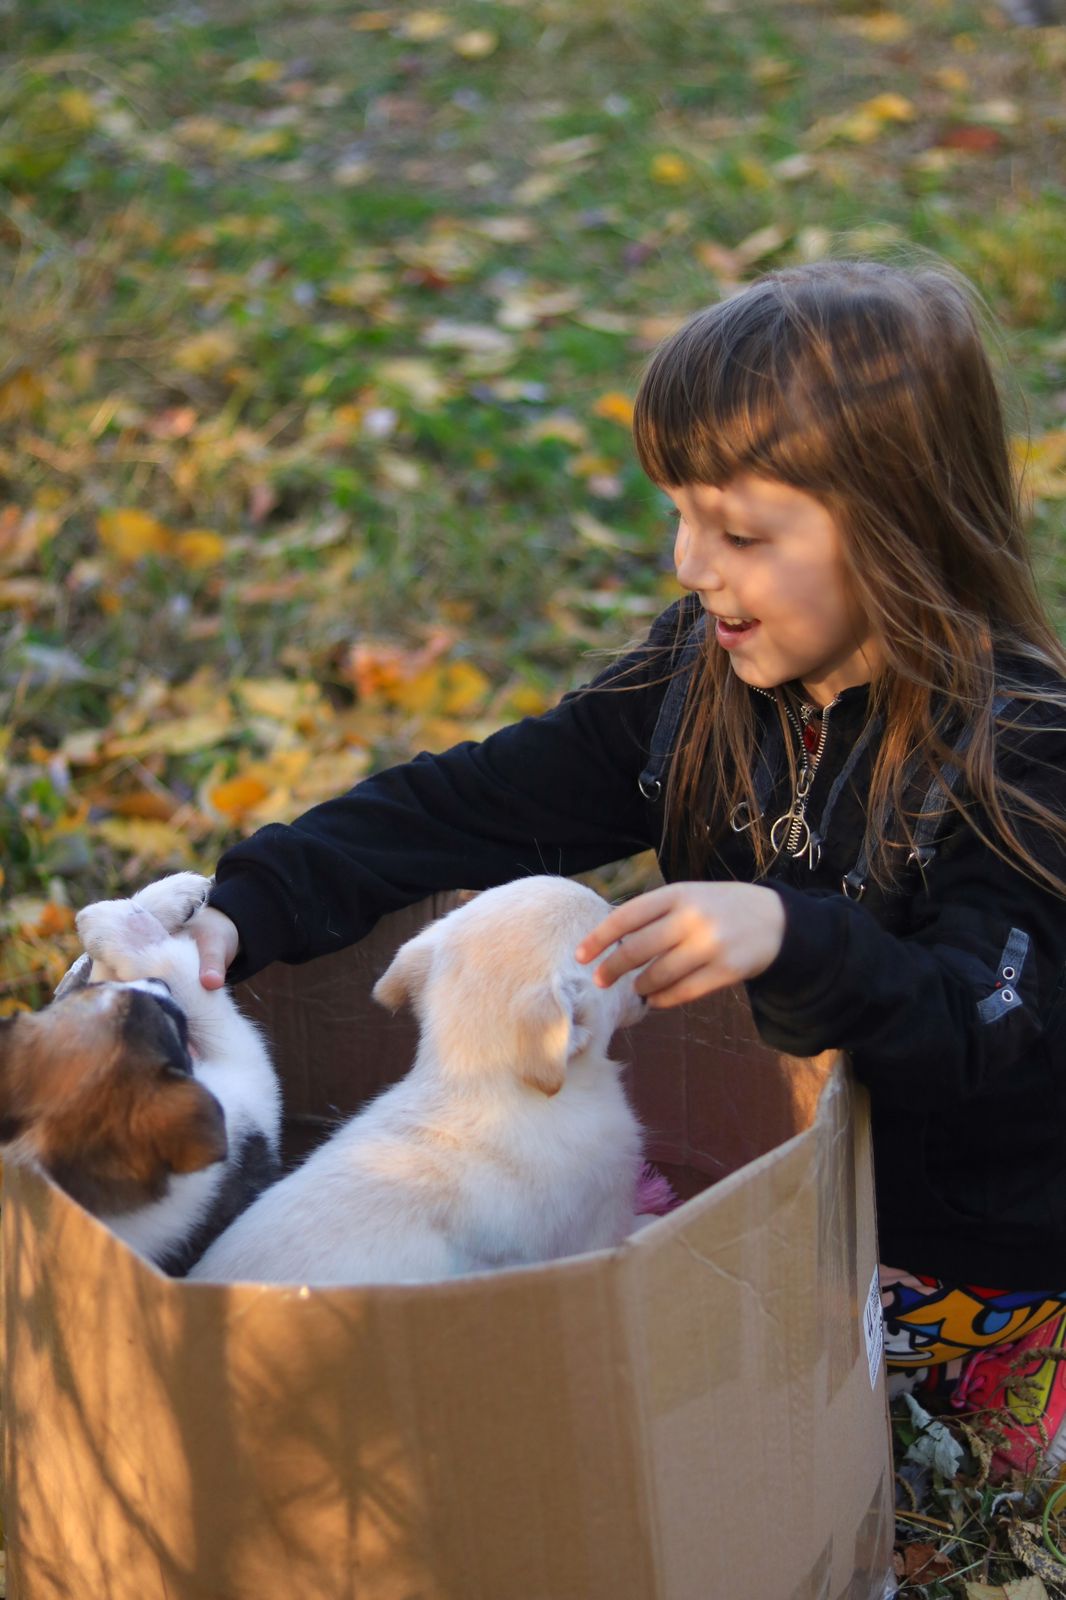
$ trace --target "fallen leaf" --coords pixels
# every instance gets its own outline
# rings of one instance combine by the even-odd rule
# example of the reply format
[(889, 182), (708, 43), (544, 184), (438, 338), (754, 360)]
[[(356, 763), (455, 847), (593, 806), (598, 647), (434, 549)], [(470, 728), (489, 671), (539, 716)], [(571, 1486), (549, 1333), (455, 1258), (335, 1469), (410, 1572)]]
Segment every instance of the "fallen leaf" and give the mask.
[(533, 156), (538, 164), (563, 165), (582, 161), (597, 153), (603, 148), (604, 140), (599, 134), (586, 134), (552, 142), (539, 148)]
[(172, 535), (167, 527), (149, 514), (134, 508), (125, 508), (103, 513), (97, 518), (96, 527), (101, 542), (110, 553), (122, 562), (135, 563), (148, 554), (165, 554), (171, 549)]
[(266, 783), (259, 778), (243, 775), (220, 784), (208, 791), (208, 800), (213, 808), (232, 820), (240, 819), (265, 798), (270, 791)]
[(75, 913), (71, 907), (49, 901), (45, 905), (33, 929), (35, 936), (43, 938), (52, 938), (72, 930), (75, 922)]
[(616, 422), (625, 427), (631, 427), (633, 415), (633, 403), (630, 397), (618, 391), (609, 391), (598, 398), (592, 408), (594, 414), (599, 417)]
[(972, 124), (956, 124), (944, 130), (936, 139), (936, 148), (984, 154), (999, 150), (1004, 144), (1003, 134), (991, 126)]
[(1010, 1523), (1007, 1529), (1008, 1542), (1015, 1557), (1040, 1578), (1046, 1578), (1057, 1584), (1063, 1573), (1063, 1568), (1037, 1540), (1041, 1532), (1037, 1524), (1020, 1521)]
[(907, 1581), (921, 1584), (930, 1583), (935, 1579), (945, 1577), (955, 1570), (954, 1563), (931, 1543), (917, 1542), (905, 1546), (902, 1552), (904, 1560), (904, 1576)]
[(660, 153), (653, 158), (650, 167), (650, 174), (654, 181), (666, 185), (678, 185), (687, 181), (691, 175), (691, 170), (687, 163), (677, 155), (669, 153)]
[(508, 334), (490, 325), (465, 323), (445, 319), (436, 319), (425, 326), (422, 331), (422, 342), (432, 348), (450, 348), (479, 355), (510, 356), (516, 353), (516, 341)]
[(450, 31), (453, 25), (452, 19), (444, 12), (432, 10), (422, 10), (412, 12), (402, 20), (398, 29), (400, 36), (414, 42), (428, 42), (438, 38)]
[(863, 16), (845, 16), (837, 19), (837, 27), (875, 43), (886, 44), (898, 43), (910, 34), (912, 25), (910, 19), (892, 11), (875, 11)]
[(45, 399), (45, 390), (39, 378), (31, 369), (24, 367), (18, 370), (0, 386), (0, 425), (24, 417), (32, 415), (40, 409)]
[(474, 29), (463, 33), (452, 41), (452, 49), (462, 57), (469, 60), (482, 60), (495, 52), (499, 42), (498, 35), (491, 29)]
[(190, 839), (170, 823), (136, 818), (107, 818), (94, 824), (93, 832), (118, 851), (143, 857), (156, 865), (172, 861), (178, 864), (191, 864), (193, 852)]
[(534, 174), (516, 186), (510, 197), (519, 205), (533, 206), (538, 205), (558, 194), (564, 188), (564, 180), (559, 174), (551, 172), (540, 172)]
[(154, 724), (140, 734), (108, 741), (105, 752), (109, 756), (183, 755), (210, 749), (232, 734), (234, 719), (229, 706), (223, 703), (216, 711), (196, 714)]
[(183, 370), (199, 375), (204, 375), (228, 364), (236, 357), (239, 347), (237, 338), (231, 330), (225, 328), (207, 329), (180, 342), (172, 353), (175, 364)]
[(199, 570), (218, 565), (226, 554), (226, 544), (222, 537), (214, 532), (202, 529), (192, 529), (173, 536), (173, 552), (181, 563), (189, 569)]

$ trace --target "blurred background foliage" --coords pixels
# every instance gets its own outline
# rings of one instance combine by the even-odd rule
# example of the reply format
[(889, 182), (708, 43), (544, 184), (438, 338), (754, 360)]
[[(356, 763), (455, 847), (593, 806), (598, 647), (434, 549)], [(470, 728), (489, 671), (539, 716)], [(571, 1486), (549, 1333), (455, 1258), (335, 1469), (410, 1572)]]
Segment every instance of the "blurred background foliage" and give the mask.
[(441, 9), (299, 0), (217, 0), (146, 7), (133, 0), (9, 0), (0, 7), (0, 718), (1, 1012), (42, 1000), (74, 950), (72, 907), (184, 864), (210, 869), (225, 840), (340, 791), (377, 766), (545, 708), (674, 597), (665, 501), (639, 474), (628, 437), (630, 405), (643, 360), (679, 319), (772, 266), (840, 251), (933, 250), (972, 276), (1002, 324), (1001, 359), (1030, 492), (1041, 582), (1058, 621), (1066, 621), (1066, 314), (1063, 143), (1066, 28), (1019, 28), (997, 4), (928, 0), (887, 8), (809, 0), (465, 0)]

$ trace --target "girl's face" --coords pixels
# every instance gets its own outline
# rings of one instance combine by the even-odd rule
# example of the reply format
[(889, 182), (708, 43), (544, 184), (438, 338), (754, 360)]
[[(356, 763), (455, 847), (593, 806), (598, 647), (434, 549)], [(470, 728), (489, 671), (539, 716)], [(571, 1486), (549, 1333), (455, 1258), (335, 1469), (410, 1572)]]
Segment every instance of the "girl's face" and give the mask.
[(814, 705), (826, 706), (841, 689), (870, 680), (882, 660), (869, 623), (859, 614), (848, 592), (839, 527), (823, 506), (810, 495), (774, 480), (743, 473), (721, 488), (700, 484), (666, 490), (680, 514), (673, 558), (680, 584), (697, 595), (714, 623), (718, 645), (729, 652), (732, 669), (747, 684), (768, 689), (798, 679)]

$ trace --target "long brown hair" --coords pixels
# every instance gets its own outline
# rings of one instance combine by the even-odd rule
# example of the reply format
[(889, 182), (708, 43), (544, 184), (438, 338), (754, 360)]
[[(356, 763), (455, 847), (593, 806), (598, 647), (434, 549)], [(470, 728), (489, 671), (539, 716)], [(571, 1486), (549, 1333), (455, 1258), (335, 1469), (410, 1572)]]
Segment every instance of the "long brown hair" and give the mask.
[[(996, 732), (1032, 720), (1032, 701), (1050, 702), (1066, 726), (1065, 674), (1066, 658), (1037, 594), (1001, 402), (973, 301), (965, 285), (943, 270), (907, 271), (878, 262), (834, 260), (772, 273), (737, 295), (694, 316), (656, 351), (641, 382), (633, 418), (637, 452), (646, 474), (660, 486), (723, 485), (744, 471), (778, 480), (818, 498), (840, 528), (850, 594), (876, 634), (884, 664), (871, 683), (871, 715), (880, 714), (885, 731), (873, 765), (865, 843), (872, 876), (884, 886), (894, 881), (911, 846), (915, 804), (949, 761), (963, 725), (970, 729), (958, 795), (943, 786), (943, 808), (961, 811), (990, 847), (1036, 880), (1066, 895), (1066, 883), (1020, 836), (1034, 823), (1066, 850), (1066, 817), (996, 769)], [(752, 774), (757, 732), (752, 696), (711, 638), (693, 677), (668, 796), (669, 832), (687, 861), (699, 863), (741, 801), (757, 816)], [(766, 825), (752, 829), (759, 871), (772, 857)], [(1005, 661), (1020, 667), (1016, 681), (1003, 683)], [(996, 714), (998, 693), (1011, 695), (1010, 707)]]

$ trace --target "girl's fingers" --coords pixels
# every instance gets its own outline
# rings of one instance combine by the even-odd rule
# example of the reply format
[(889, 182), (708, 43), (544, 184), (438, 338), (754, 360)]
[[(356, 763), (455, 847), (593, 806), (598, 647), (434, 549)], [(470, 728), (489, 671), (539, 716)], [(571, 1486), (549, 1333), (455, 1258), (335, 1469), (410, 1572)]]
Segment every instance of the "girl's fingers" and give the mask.
[(723, 977), (714, 965), (703, 965), (668, 987), (648, 996), (647, 1002), (650, 1009), (665, 1009), (675, 1006), (690, 1003), (728, 984), (732, 980)]
[(225, 914), (206, 906), (189, 922), (187, 931), (191, 934), (199, 949), (201, 984), (207, 989), (218, 989), (224, 985), (226, 972), (237, 952), (239, 936), (235, 925)]
[(681, 935), (675, 917), (661, 916), (656, 920), (624, 938), (597, 967), (593, 976), (597, 986), (608, 987), (626, 973), (636, 969), (664, 954), (676, 945)]
[(669, 907), (664, 890), (654, 890), (637, 896), (614, 910), (582, 940), (575, 952), (576, 959), (583, 964), (593, 960), (614, 943), (665, 914)]
[(634, 986), (637, 993), (650, 1000), (688, 979), (694, 972), (710, 971), (714, 964), (708, 957), (707, 948), (696, 948), (690, 943), (678, 942), (649, 963), (636, 979)]

